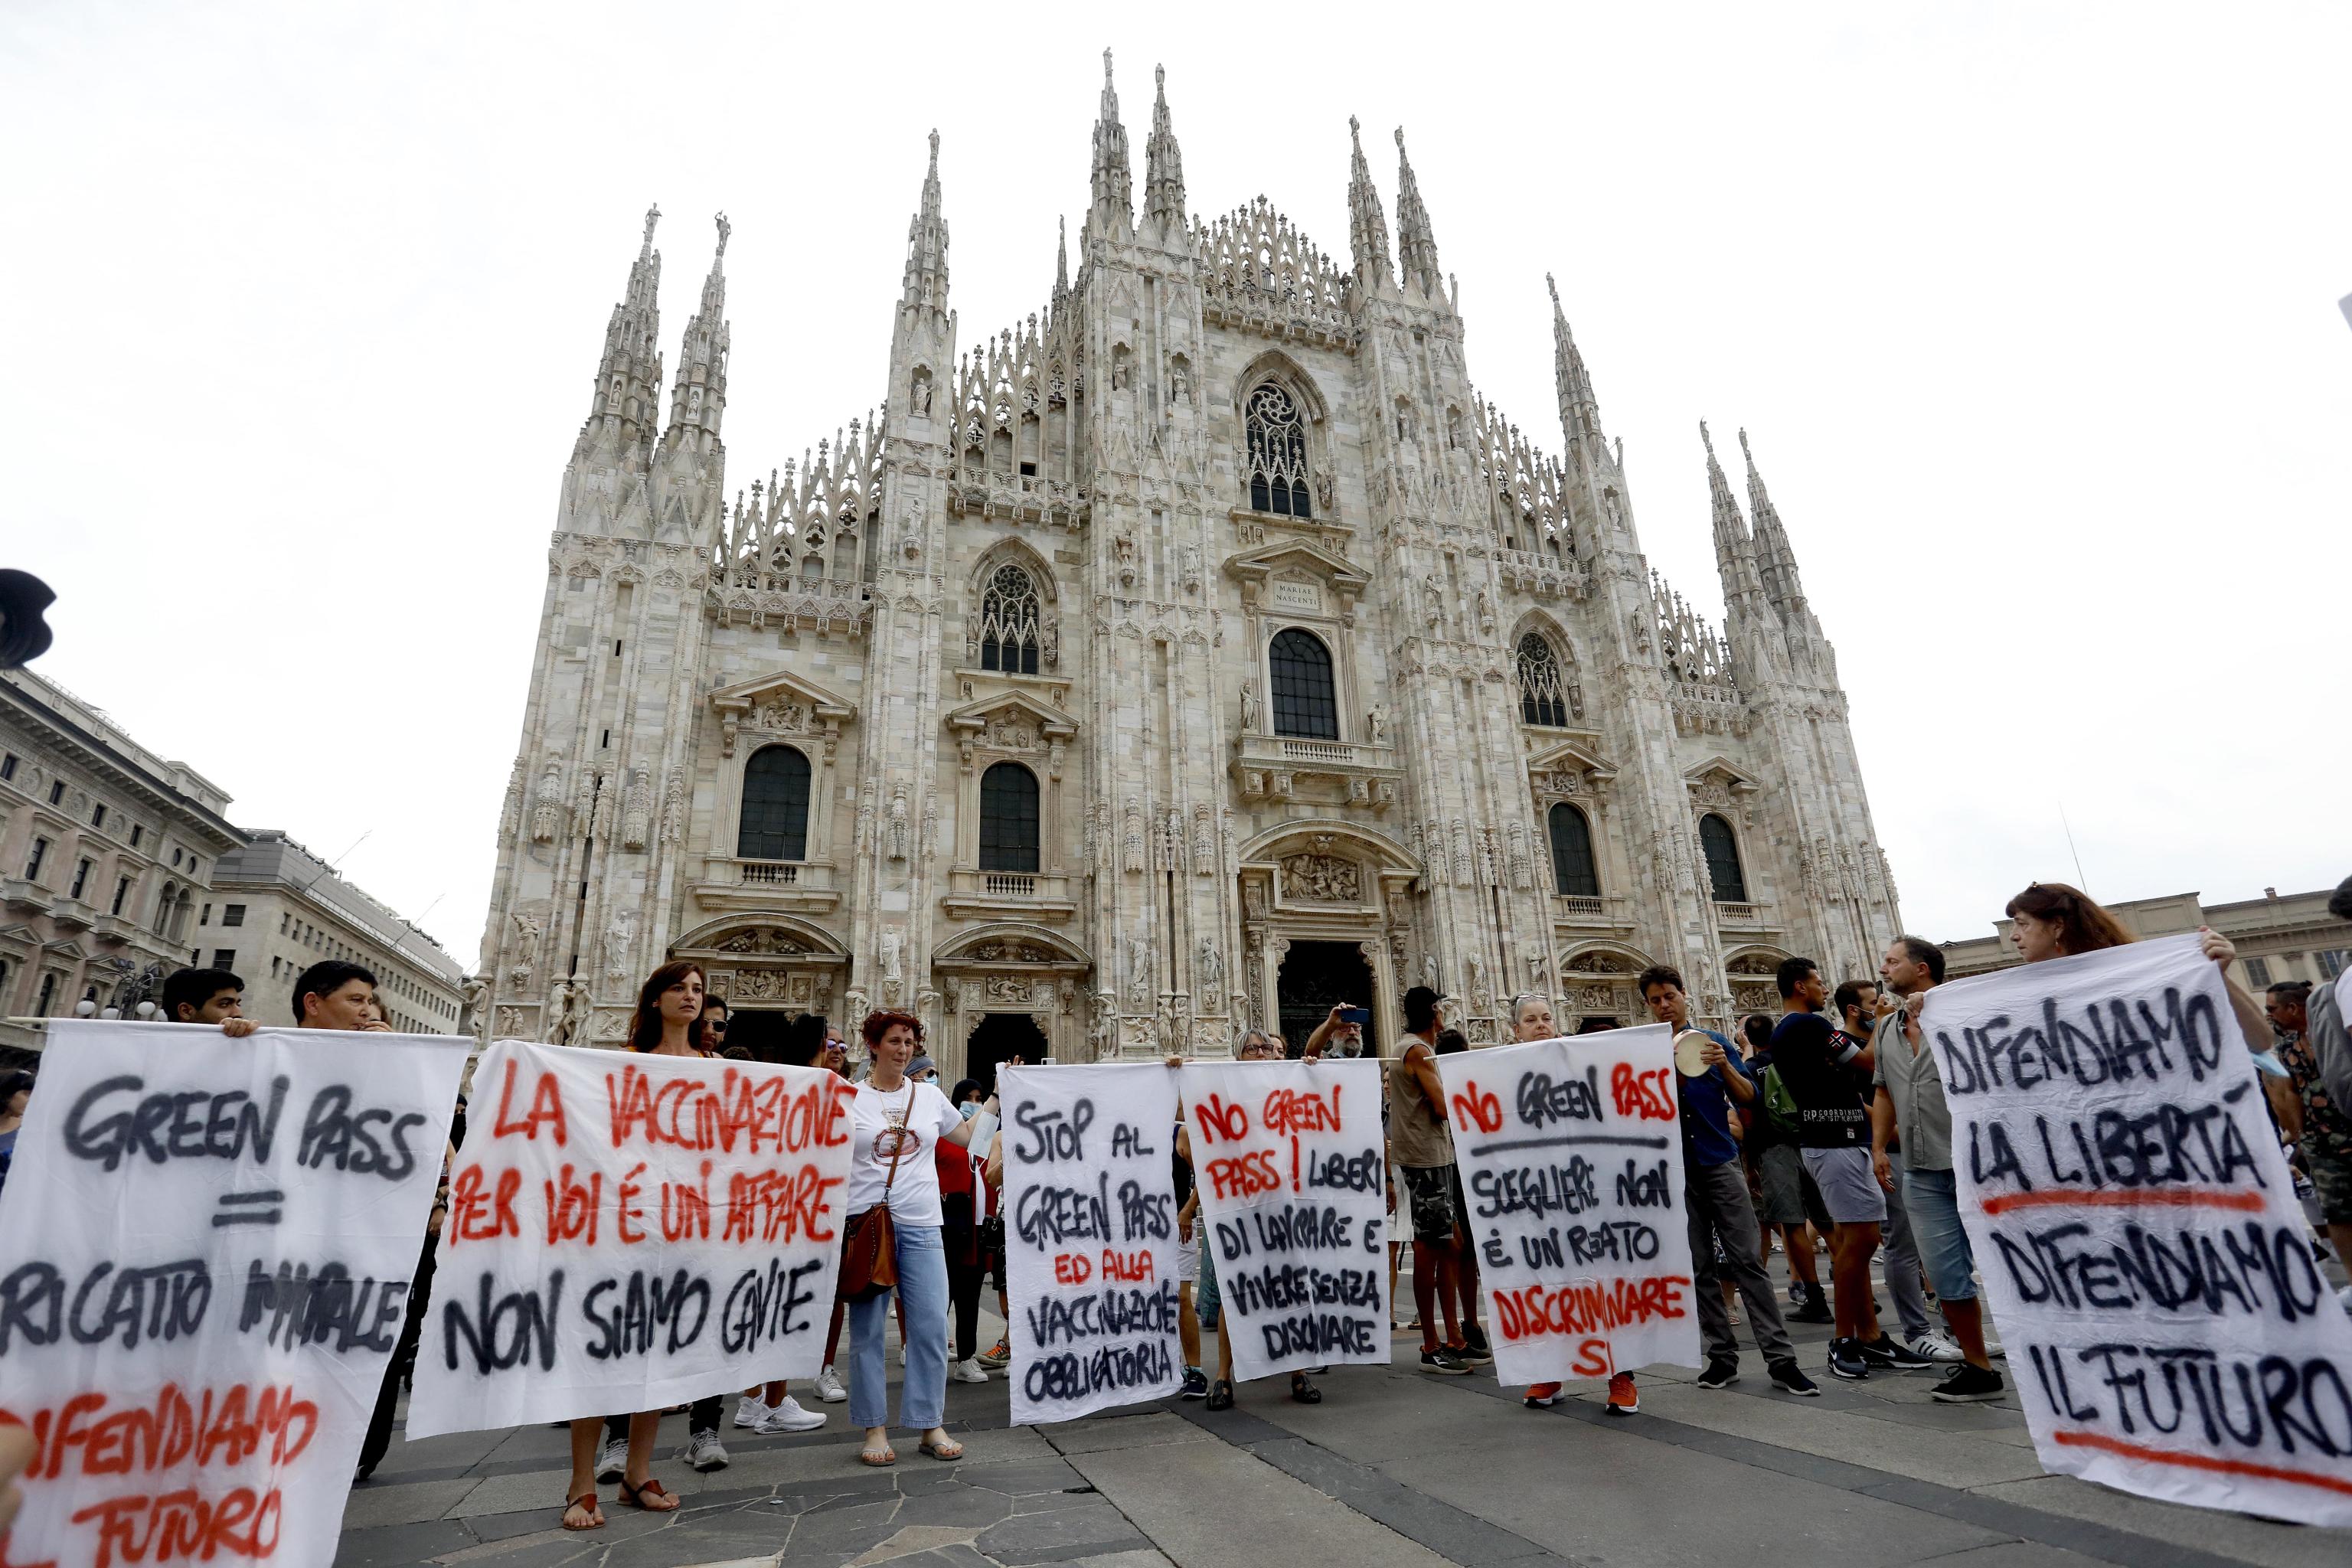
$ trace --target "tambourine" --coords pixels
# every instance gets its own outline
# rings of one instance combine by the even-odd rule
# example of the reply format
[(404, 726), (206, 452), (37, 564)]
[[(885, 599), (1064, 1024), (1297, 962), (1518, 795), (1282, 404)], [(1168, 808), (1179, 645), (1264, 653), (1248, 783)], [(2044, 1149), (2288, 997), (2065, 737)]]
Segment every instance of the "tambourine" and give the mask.
[(1699, 1030), (1685, 1030), (1675, 1037), (1674, 1044), (1674, 1056), (1676, 1068), (1682, 1076), (1692, 1078), (1705, 1076), (1710, 1069), (1701, 1058), (1706, 1047), (1714, 1043), (1710, 1037)]

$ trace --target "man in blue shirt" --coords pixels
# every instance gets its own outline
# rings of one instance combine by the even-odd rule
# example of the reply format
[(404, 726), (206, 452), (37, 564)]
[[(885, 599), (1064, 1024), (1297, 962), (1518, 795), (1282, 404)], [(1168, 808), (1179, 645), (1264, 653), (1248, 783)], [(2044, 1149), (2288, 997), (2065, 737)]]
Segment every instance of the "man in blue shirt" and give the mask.
[[(1702, 1389), (1724, 1389), (1738, 1379), (1738, 1347), (1719, 1281), (1728, 1279), (1748, 1304), (1748, 1323), (1774, 1385), (1790, 1394), (1818, 1395), (1819, 1387), (1799, 1369), (1769, 1276), (1763, 1266), (1757, 1221), (1729, 1120), (1729, 1106), (1753, 1103), (1759, 1092), (1731, 1042), (1711, 1030), (1701, 1030), (1710, 1042), (1701, 1057), (1706, 1070), (1696, 1077), (1679, 1076), (1687, 1226), (1694, 1276), (1693, 1289), (1707, 1364), (1696, 1383)], [(1679, 1035), (1690, 1027), (1683, 979), (1672, 967), (1658, 964), (1641, 973), (1637, 985), (1655, 1021), (1667, 1024)]]

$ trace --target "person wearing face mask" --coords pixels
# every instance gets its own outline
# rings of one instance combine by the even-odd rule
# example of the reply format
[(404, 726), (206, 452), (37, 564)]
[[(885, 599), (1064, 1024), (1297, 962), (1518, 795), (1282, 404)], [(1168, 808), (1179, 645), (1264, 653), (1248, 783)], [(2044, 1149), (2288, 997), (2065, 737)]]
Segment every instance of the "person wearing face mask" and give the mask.
[[(981, 1300), (988, 1271), (979, 1233), (987, 1210), (988, 1189), (971, 1149), (942, 1140), (934, 1146), (942, 1205), (941, 1238), (955, 1325), (955, 1342), (948, 1371), (950, 1380), (970, 1384), (986, 1384), (991, 1374), (978, 1361), (976, 1342)], [(956, 1085), (949, 1099), (971, 1131), (971, 1145), (987, 1146), (977, 1121), (983, 1113), (982, 1089), (977, 1080), (966, 1078)]]
[[(923, 1025), (910, 1014), (887, 1011), (869, 1014), (861, 1029), (873, 1063), (869, 1078), (857, 1088), (852, 1112), (851, 1174), (846, 1206), (850, 1224), (871, 1207), (888, 1205), (898, 1279), (894, 1289), (905, 1310), (905, 1370), (900, 1407), (901, 1424), (919, 1430), (919, 1450), (938, 1460), (960, 1460), (966, 1449), (941, 1426), (948, 1367), (947, 1325), (950, 1288), (941, 1233), (943, 1216), (935, 1145), (945, 1142), (968, 1150), (977, 1124), (961, 1117), (935, 1086), (912, 1080), (909, 1069), (918, 1061)], [(849, 1303), (852, 1372), (849, 1387), (852, 1421), (866, 1431), (859, 1460), (869, 1467), (892, 1466), (898, 1458), (888, 1440), (884, 1334), (891, 1289)]]

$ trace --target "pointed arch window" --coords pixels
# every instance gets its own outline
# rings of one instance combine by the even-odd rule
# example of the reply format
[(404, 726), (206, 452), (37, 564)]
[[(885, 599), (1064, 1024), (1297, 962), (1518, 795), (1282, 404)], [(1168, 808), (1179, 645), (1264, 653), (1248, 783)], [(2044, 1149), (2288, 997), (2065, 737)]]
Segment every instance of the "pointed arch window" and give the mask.
[(1549, 641), (1532, 631), (1520, 639), (1517, 652), (1517, 679), (1520, 689), (1523, 721), (1532, 725), (1564, 727), (1569, 723), (1570, 706), (1558, 656)]
[(1040, 600), (1034, 580), (1024, 569), (1010, 564), (1001, 566), (992, 574), (982, 600), (980, 658), (982, 669), (1033, 675), (1038, 673)]
[(1555, 876), (1555, 891), (1560, 895), (1589, 898), (1601, 896), (1589, 824), (1583, 813), (1574, 805), (1560, 801), (1549, 809), (1548, 824)]
[(1335, 679), (1331, 654), (1319, 638), (1303, 630), (1290, 627), (1275, 636), (1269, 650), (1269, 673), (1275, 732), (1277, 736), (1334, 741), (1339, 739)]
[(980, 787), (980, 834), (979, 864), (982, 870), (1035, 874), (1039, 869), (1039, 786), (1035, 774), (1021, 763), (1004, 761), (991, 765), (982, 775)]
[(1701, 850), (1706, 866), (1713, 900), (1724, 903), (1745, 903), (1749, 901), (1735, 837), (1728, 824), (1718, 815), (1709, 813), (1701, 817), (1698, 826)]
[(781, 744), (763, 747), (751, 757), (745, 770), (737, 854), (742, 859), (799, 861), (805, 858), (807, 821), (811, 792), (811, 766), (805, 755), (796, 748)]
[(1256, 387), (1247, 397), (1245, 416), (1250, 506), (1257, 511), (1306, 519), (1312, 517), (1305, 427), (1292, 396), (1281, 385), (1268, 381)]

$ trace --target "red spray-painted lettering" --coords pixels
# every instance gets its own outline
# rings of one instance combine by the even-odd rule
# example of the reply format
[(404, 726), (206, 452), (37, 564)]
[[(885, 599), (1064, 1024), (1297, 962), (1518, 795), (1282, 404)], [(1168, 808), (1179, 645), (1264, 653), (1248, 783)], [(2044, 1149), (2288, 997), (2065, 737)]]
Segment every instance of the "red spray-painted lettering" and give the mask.
[(37, 1410), (29, 1420), (0, 1409), (0, 1425), (26, 1425), (39, 1450), (26, 1475), (32, 1479), (57, 1479), (70, 1465), (77, 1475), (100, 1476), (155, 1471), (191, 1463), (200, 1468), (237, 1466), (267, 1447), (268, 1462), (277, 1468), (300, 1456), (317, 1432), (320, 1417), (314, 1402), (296, 1398), (290, 1387), (264, 1386), (257, 1395), (245, 1384), (190, 1391), (168, 1383), (150, 1404), (109, 1410), (109, 1395), (95, 1392), (73, 1396), (58, 1408)]
[(814, 1147), (835, 1147), (849, 1140), (846, 1121), (856, 1089), (833, 1075), (793, 1091), (782, 1075), (741, 1075), (730, 1067), (717, 1082), (697, 1077), (652, 1078), (632, 1064), (606, 1076), (613, 1145), (618, 1148), (635, 1135), (652, 1144), (671, 1144), (690, 1150), (735, 1152), (740, 1142), (748, 1152), (799, 1152)]
[(1503, 1121), (1498, 1097), (1491, 1091), (1483, 1091), (1474, 1080), (1465, 1083), (1465, 1092), (1453, 1097), (1452, 1107), (1457, 1130), (1466, 1133), (1475, 1131), (1491, 1133), (1501, 1131)]
[(514, 1211), (514, 1201), (522, 1183), (521, 1172), (510, 1168), (499, 1172), (493, 1192), (485, 1192), (485, 1173), (478, 1163), (462, 1166), (452, 1183), (450, 1213), (447, 1220), (451, 1250), (465, 1241), (493, 1239), (509, 1234), (519, 1237), (523, 1235)]
[(1572, 1283), (1558, 1287), (1532, 1285), (1515, 1290), (1492, 1292), (1496, 1326), (1506, 1340), (1514, 1342), (1542, 1337), (1604, 1334), (1656, 1319), (1679, 1319), (1687, 1316), (1685, 1295), (1691, 1282), (1687, 1277), (1658, 1276), (1644, 1279)]
[(492, 1128), (494, 1138), (519, 1136), (535, 1142), (542, 1122), (551, 1126), (554, 1143), (560, 1147), (567, 1142), (568, 1130), (558, 1079), (552, 1072), (541, 1071), (527, 1111), (520, 1121), (510, 1116), (517, 1066), (511, 1059), (507, 1063)]
[(1638, 1073), (1630, 1063), (1620, 1061), (1612, 1071), (1612, 1089), (1617, 1114), (1642, 1120), (1673, 1121), (1677, 1120), (1677, 1100), (1673, 1083), (1674, 1068), (1668, 1068)]
[(262, 1561), (273, 1555), (278, 1542), (282, 1499), (277, 1488), (257, 1494), (250, 1488), (236, 1488), (215, 1500), (206, 1500), (192, 1489), (110, 1499), (79, 1510), (70, 1516), (73, 1524), (98, 1521), (94, 1568), (110, 1568), (118, 1556), (125, 1563), (211, 1561), (226, 1556)]

